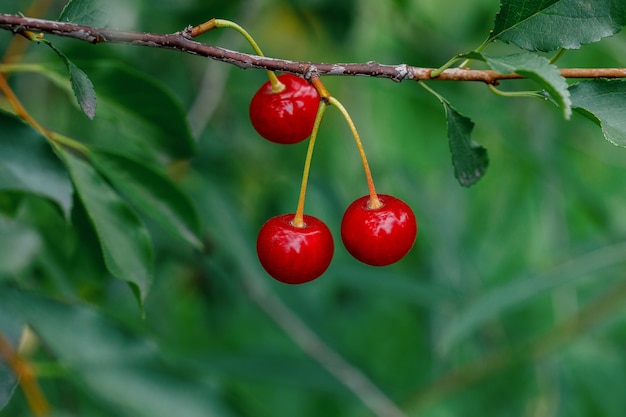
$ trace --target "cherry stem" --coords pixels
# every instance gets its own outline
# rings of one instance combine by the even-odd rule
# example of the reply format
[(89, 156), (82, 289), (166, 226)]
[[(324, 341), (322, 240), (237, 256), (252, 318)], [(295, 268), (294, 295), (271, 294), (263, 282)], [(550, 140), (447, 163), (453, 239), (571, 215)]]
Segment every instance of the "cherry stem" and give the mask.
[(550, 60), (550, 64), (555, 64), (567, 51), (567, 49), (563, 48), (561, 48)]
[(330, 105), (331, 104), (338, 108), (344, 117), (354, 137), (362, 162), (367, 180), (370, 197), (368, 205), (368, 209), (375, 209), (379, 208), (383, 205), (376, 192), (371, 172), (361, 140), (355, 125), (345, 107), (335, 98), (331, 96), (327, 98)]
[[(242, 27), (236, 23), (228, 20), (212, 18), (213, 19), (192, 28), (187, 32), (190, 37), (195, 37), (207, 32), (215, 28), (230, 28), (235, 30), (241, 34), (250, 44), (258, 56), (264, 57), (265, 56), (256, 42), (250, 34)], [(279, 81), (274, 71), (266, 70), (271, 84), (273, 93), (277, 93), (282, 91), (286, 88), (284, 84)]]
[(322, 82), (319, 76), (319, 74), (314, 74), (310, 79), (310, 83), (315, 87), (318, 93), (322, 99), (323, 100), (327, 102), (331, 96), (325, 86)]
[(292, 224), (296, 227), (302, 228), (306, 226), (304, 220), (304, 208), (306, 192), (312, 157), (318, 131), (325, 112), (327, 107), (326, 101), (321, 100), (318, 109), (309, 141), (305, 162), (297, 207)]
[(368, 209), (375, 209), (379, 208), (383, 205), (376, 192), (371, 172), (361, 140), (355, 125), (345, 107), (335, 98), (331, 96), (320, 78), (318, 73), (314, 73), (310, 80), (311, 84), (316, 88), (322, 100), (322, 103), (327, 103), (333, 105), (339, 109), (347, 122), (354, 137), (362, 161), (368, 185), (370, 197), (368, 204)]

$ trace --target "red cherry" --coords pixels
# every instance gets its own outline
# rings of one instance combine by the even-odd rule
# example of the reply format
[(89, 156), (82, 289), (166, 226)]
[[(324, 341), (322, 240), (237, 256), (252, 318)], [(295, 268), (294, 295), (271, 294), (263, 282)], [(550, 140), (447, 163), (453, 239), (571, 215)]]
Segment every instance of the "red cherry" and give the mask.
[(249, 112), (252, 124), (258, 133), (267, 140), (281, 144), (292, 144), (302, 141), (311, 135), (320, 100), (317, 90), (303, 78), (290, 74), (283, 74), (277, 77), (285, 86), (284, 90), (277, 92), (272, 92), (272, 86), (269, 81), (262, 85), (260, 89), (255, 93), (251, 101)]
[(368, 208), (369, 195), (355, 200), (347, 209), (343, 217), (341, 227), (341, 235), (344, 245), (350, 254), (358, 260), (369, 265), (378, 266), (388, 265), (398, 261), (406, 255), (412, 247), (415, 241), (417, 233), (417, 224), (415, 216), (410, 207), (400, 199), (387, 195), (377, 194), (382, 206), (374, 209)]
[(320, 220), (312, 216), (303, 215), (305, 227), (297, 227), (293, 225), (294, 214), (284, 214), (270, 219), (262, 226), (257, 239), (257, 253), (261, 264), (271, 277), (279, 281), (289, 284), (299, 284), (311, 281), (322, 275), (330, 264), (334, 251), (334, 245), (331, 233), (327, 226)]

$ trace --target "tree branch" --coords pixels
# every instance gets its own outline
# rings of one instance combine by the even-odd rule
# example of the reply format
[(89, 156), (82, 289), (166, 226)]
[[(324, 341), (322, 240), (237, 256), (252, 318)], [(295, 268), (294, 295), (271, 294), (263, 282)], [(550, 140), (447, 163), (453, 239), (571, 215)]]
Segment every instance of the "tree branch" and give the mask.
[[(386, 65), (372, 61), (365, 63), (342, 63), (334, 64), (305, 62), (277, 59), (242, 53), (197, 42), (190, 37), (191, 27), (172, 34), (161, 34), (121, 31), (62, 22), (30, 18), (17, 15), (0, 14), (0, 28), (14, 33), (41, 32), (80, 40), (95, 44), (103, 42), (135, 45), (176, 50), (205, 57), (234, 65), (242, 69), (260, 69), (294, 73), (307, 76), (314, 70), (320, 75), (366, 76), (391, 79), (398, 82), (404, 80), (432, 80), (431, 73), (434, 69), (410, 66), (406, 64)], [(495, 85), (501, 80), (525, 78), (517, 74), (502, 74), (489, 70), (475, 70), (463, 68), (452, 68), (444, 71), (434, 80), (477, 81)], [(565, 78), (626, 78), (626, 68), (568, 68), (559, 70)]]

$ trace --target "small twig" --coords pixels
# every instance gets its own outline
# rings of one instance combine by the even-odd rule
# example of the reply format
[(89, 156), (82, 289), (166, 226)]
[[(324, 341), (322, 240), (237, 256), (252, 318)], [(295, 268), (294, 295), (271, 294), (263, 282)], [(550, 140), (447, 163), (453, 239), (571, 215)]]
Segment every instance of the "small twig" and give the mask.
[[(177, 50), (181, 52), (198, 55), (231, 64), (243, 69), (253, 68), (274, 71), (288, 72), (303, 75), (311, 65), (315, 65), (320, 75), (366, 76), (390, 79), (396, 81), (409, 80), (476, 81), (495, 85), (501, 80), (525, 78), (517, 74), (502, 74), (489, 70), (475, 70), (464, 68), (449, 68), (442, 72), (435, 78), (430, 77), (435, 68), (426, 68), (410, 66), (406, 64), (392, 65), (381, 64), (376, 62), (327, 64), (285, 60), (242, 53), (201, 43), (191, 39), (192, 27), (172, 34), (161, 34), (121, 31), (104, 28), (99, 28), (62, 22), (30, 18), (16, 15), (0, 14), (0, 29), (8, 30), (18, 34), (25, 31), (41, 32), (80, 40), (92, 43), (116, 43)], [(565, 78), (626, 78), (626, 68), (571, 68), (559, 70)]]
[(46, 399), (37, 382), (36, 376), (30, 364), (22, 358), (6, 337), (0, 333), (0, 358), (8, 365), (19, 380), (26, 399), (33, 414), (38, 417), (43, 417), (49, 414), (50, 407)]

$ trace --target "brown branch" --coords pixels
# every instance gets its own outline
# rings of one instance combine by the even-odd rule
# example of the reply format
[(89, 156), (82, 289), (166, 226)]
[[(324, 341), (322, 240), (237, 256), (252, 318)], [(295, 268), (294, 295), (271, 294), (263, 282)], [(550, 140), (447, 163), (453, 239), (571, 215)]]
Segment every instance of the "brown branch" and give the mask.
[[(251, 68), (287, 72), (304, 75), (308, 75), (314, 70), (320, 75), (368, 76), (372, 77), (387, 78), (398, 82), (404, 80), (431, 80), (432, 68), (413, 67), (406, 64), (386, 65), (372, 61), (365, 63), (342, 63), (336, 64), (293, 61), (247, 54), (197, 42), (192, 39), (192, 26), (172, 34), (161, 34), (121, 31), (62, 22), (30, 18), (17, 15), (0, 14), (0, 29), (21, 33), (28, 31), (48, 33), (59, 36), (72, 38), (96, 44), (105, 42), (171, 49), (193, 54), (228, 63), (243, 69)], [(503, 74), (488, 70), (475, 70), (463, 68), (453, 68), (443, 71), (437, 80), (463, 81), (477, 81), (496, 85), (500, 80), (524, 78), (517, 74)], [(626, 78), (626, 68), (570, 68), (560, 70), (565, 78)]]

